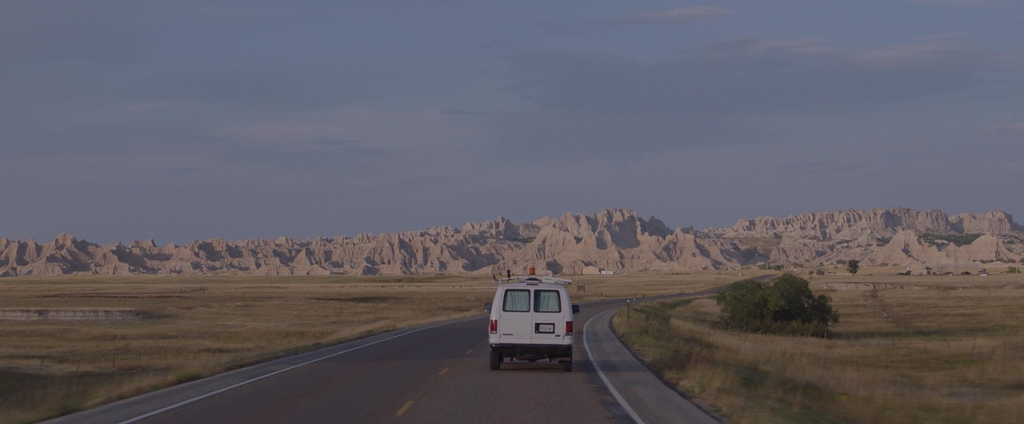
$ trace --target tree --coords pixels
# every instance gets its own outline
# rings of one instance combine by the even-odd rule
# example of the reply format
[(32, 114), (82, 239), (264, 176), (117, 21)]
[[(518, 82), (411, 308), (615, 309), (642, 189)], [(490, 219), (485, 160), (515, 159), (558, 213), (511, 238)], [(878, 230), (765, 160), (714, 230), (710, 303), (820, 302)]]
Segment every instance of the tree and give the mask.
[(773, 284), (769, 292), (769, 309), (771, 312), (771, 319), (775, 322), (788, 322), (800, 320), (806, 316), (805, 312), (806, 306), (805, 301), (808, 297), (812, 296), (807, 282), (796, 276), (787, 274), (775, 279)]
[(851, 274), (856, 275), (859, 269), (859, 260), (849, 260), (847, 264), (847, 269)]
[(723, 323), (728, 327), (746, 331), (820, 333), (828, 328), (829, 322), (838, 322), (839, 314), (830, 305), (830, 298), (824, 295), (814, 296), (809, 287), (808, 281), (790, 273), (773, 279), (770, 284), (763, 284), (753, 280), (745, 280), (734, 283), (729, 289), (719, 294), (717, 300), (723, 314)]
[(809, 282), (793, 274), (787, 274), (775, 279), (769, 292), (769, 307), (771, 311), (771, 320), (777, 323), (794, 322), (809, 324), (827, 325), (829, 321), (838, 322), (838, 313), (834, 312), (829, 304), (830, 300), (827, 296), (821, 295), (815, 298), (809, 287)]
[(729, 289), (719, 294), (716, 300), (722, 309), (724, 323), (729, 327), (747, 330), (755, 330), (768, 320), (769, 308), (769, 298), (767, 289), (762, 283), (749, 279), (733, 283)]

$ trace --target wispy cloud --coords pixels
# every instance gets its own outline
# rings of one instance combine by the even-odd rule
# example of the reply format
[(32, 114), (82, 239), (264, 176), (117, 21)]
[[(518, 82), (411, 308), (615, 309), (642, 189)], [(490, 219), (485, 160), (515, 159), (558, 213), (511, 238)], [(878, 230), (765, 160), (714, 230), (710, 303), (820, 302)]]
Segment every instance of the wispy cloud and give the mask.
[(715, 43), (688, 51), (676, 59), (657, 63), (624, 60), (611, 56), (588, 53), (558, 52), (521, 53), (511, 56), (509, 65), (515, 82), (508, 88), (526, 100), (545, 108), (643, 116), (682, 112), (700, 115), (725, 115), (756, 112), (776, 112), (827, 106), (843, 108), (890, 104), (923, 96), (954, 92), (975, 87), (983, 83), (978, 74), (985, 70), (1006, 68), (1011, 61), (1003, 54), (972, 46), (925, 43), (906, 45), (893, 45), (870, 49), (841, 48), (815, 39), (789, 40), (767, 40), (745, 37)]
[(970, 69), (974, 71), (1008, 69), (1018, 69), (1024, 66), (1024, 57), (1020, 52), (995, 50), (954, 39), (948, 39), (916, 43), (898, 44), (868, 49), (853, 49), (848, 52), (848, 56), (860, 65), (881, 68), (916, 68), (921, 69), (929, 67), (946, 71), (965, 70)]
[(1014, 123), (988, 126), (984, 128), (985, 132), (992, 134), (1020, 133), (1024, 133), (1024, 121)]
[(660, 11), (649, 11), (639, 12), (618, 18), (601, 21), (610, 24), (622, 25), (641, 24), (648, 24), (669, 25), (689, 23), (718, 17), (732, 14), (732, 12), (723, 8), (704, 6), (694, 6)]

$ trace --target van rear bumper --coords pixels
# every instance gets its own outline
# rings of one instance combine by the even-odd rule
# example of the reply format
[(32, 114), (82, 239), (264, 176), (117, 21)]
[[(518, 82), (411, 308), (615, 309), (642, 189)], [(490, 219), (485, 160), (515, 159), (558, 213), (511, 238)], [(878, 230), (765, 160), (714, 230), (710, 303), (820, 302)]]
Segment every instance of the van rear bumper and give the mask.
[(511, 344), (491, 344), (489, 349), (504, 355), (535, 355), (543, 357), (554, 357), (559, 358), (572, 356), (572, 345), (533, 345)]

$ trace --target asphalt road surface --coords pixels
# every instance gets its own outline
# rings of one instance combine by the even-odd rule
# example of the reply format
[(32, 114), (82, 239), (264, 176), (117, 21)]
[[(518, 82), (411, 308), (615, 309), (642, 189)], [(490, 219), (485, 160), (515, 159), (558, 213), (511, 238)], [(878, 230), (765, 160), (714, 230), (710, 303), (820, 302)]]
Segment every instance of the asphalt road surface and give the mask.
[[(557, 362), (505, 362), (497, 372), (488, 368), (487, 316), (404, 329), (242, 369), (120, 401), (51, 421), (57, 423), (360, 423), (364, 422), (459, 423), (680, 422), (712, 423), (717, 422), (664, 385), (634, 358), (611, 333), (607, 321), (614, 311), (626, 306), (625, 299), (584, 304), (575, 319), (577, 331), (574, 336), (574, 371), (564, 373)], [(666, 297), (637, 299), (644, 303)], [(671, 297), (695, 296), (719, 290)]]

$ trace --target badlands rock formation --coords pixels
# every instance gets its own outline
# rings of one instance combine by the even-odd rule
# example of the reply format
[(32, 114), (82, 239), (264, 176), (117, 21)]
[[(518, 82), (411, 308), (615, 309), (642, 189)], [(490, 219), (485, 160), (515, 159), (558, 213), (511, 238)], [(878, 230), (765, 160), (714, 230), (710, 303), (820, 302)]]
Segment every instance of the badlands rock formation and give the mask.
[(467, 224), (460, 228), (436, 227), (426, 231), (297, 240), (282, 237), (274, 240), (255, 239), (231, 242), (219, 238), (182, 245), (158, 245), (152, 240), (101, 246), (64, 234), (47, 243), (0, 239), (0, 276), (84, 274), (103, 275), (151, 274), (198, 275), (216, 273), (256, 275), (283, 275), (469, 273), (492, 274), (508, 269), (520, 272), (530, 267), (562, 273), (577, 273), (590, 264), (613, 271), (723, 269), (763, 263), (797, 263), (810, 266), (845, 259), (904, 265), (964, 263), (975, 261), (1019, 261), (1024, 255), (1024, 230), (1005, 212), (948, 216), (943, 212), (898, 208), (883, 210), (814, 213), (779, 219), (767, 217), (741, 221), (731, 227), (700, 230), (669, 228), (654, 216), (646, 220), (630, 209), (609, 209), (593, 215), (568, 214), (521, 224), (500, 217), (493, 221)]

